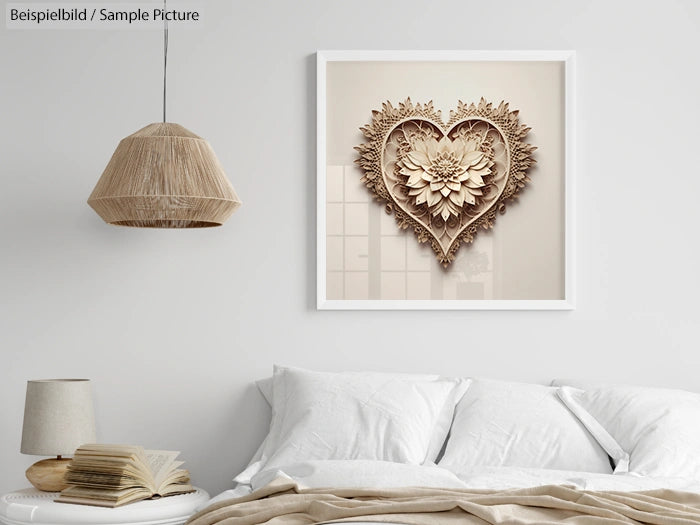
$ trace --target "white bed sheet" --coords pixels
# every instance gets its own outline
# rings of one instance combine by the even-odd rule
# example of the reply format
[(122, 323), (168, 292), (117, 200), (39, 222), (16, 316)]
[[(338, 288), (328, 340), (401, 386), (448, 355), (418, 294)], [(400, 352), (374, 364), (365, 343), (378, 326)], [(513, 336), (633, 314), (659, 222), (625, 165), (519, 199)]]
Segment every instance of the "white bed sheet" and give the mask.
[[(419, 466), (380, 461), (346, 460), (329, 461), (311, 461), (290, 465), (283, 468), (262, 471), (253, 477), (250, 485), (239, 484), (236, 488), (225, 491), (210, 500), (206, 506), (216, 502), (245, 495), (265, 485), (278, 476), (284, 476), (307, 488), (326, 488), (371, 487), (384, 488), (413, 486), (499, 490), (513, 488), (522, 488), (546, 485), (567, 485), (586, 490), (631, 492), (663, 488), (700, 493), (700, 481), (680, 478), (652, 478), (629, 474), (607, 474), (510, 467), (475, 467), (466, 472), (454, 472), (438, 466)], [(352, 522), (356, 525), (388, 525), (375, 522)]]

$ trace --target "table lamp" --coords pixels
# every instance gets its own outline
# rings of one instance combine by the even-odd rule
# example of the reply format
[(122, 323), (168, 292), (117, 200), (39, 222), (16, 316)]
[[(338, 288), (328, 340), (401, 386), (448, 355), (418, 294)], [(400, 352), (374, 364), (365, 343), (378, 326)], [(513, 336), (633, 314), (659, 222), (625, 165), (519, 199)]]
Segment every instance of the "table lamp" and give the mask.
[(62, 456), (72, 456), (75, 450), (82, 444), (95, 442), (95, 423), (90, 381), (86, 379), (50, 379), (46, 380), (29, 380), (27, 386), (21, 448), (23, 454), (47, 456), (56, 456), (56, 458), (42, 460), (35, 463), (27, 469), (26, 476), (33, 486), (42, 491), (56, 492), (65, 488), (64, 477), (70, 459)]

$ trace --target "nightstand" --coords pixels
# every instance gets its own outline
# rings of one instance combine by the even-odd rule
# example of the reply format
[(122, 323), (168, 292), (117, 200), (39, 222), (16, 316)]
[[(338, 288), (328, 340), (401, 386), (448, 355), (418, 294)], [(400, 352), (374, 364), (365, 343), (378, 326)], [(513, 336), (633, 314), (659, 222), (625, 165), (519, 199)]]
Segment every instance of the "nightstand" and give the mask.
[(37, 524), (42, 525), (182, 525), (197, 510), (208, 502), (209, 496), (205, 491), (198, 489), (193, 493), (137, 502), (114, 508), (108, 508), (60, 503), (53, 502), (59, 493), (41, 492), (33, 488), (9, 493), (0, 497), (0, 524), (11, 525)]

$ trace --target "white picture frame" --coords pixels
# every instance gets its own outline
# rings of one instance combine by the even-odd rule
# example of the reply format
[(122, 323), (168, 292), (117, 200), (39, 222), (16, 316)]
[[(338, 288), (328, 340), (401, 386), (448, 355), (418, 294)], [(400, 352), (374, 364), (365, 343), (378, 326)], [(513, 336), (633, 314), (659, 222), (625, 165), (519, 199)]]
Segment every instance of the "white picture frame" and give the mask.
[[(322, 310), (571, 310), (575, 308), (575, 112), (575, 52), (570, 50), (500, 51), (468, 51), (464, 50), (416, 51), (322, 50), (317, 52), (317, 261), (317, 309)], [(327, 120), (327, 69), (329, 63), (349, 61), (370, 62), (421, 62), (425, 61), (450, 62), (454, 61), (475, 62), (540, 62), (560, 62), (563, 66), (564, 89), (563, 127), (563, 184), (564, 188), (563, 195), (563, 297), (556, 299), (480, 299), (472, 300), (450, 299), (331, 299), (327, 298), (326, 191), (327, 150), (326, 146)], [(367, 108), (368, 115), (373, 108)]]

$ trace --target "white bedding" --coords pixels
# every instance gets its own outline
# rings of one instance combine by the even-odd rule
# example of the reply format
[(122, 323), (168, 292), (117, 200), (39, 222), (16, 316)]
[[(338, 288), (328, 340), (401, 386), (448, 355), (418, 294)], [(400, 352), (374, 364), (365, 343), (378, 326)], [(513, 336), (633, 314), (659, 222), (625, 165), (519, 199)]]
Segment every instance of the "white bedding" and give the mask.
[[(209, 503), (242, 496), (265, 485), (277, 476), (285, 476), (308, 488), (345, 487), (376, 487), (381, 488), (415, 486), (455, 488), (494, 489), (521, 488), (555, 484), (572, 486), (581, 489), (597, 491), (639, 491), (665, 488), (700, 493), (700, 480), (691, 480), (679, 478), (650, 478), (628, 473), (622, 474), (606, 474), (527, 468), (505, 467), (475, 467), (466, 472), (453, 472), (442, 467), (411, 465), (380, 461), (348, 460), (319, 460), (294, 464), (281, 468), (262, 471), (253, 477), (250, 484), (239, 484), (235, 489), (227, 490), (212, 499)], [(361, 525), (388, 525), (375, 522), (354, 522)]]
[(413, 465), (382, 461), (366, 460), (314, 460), (286, 466), (285, 468), (264, 470), (253, 476), (250, 484), (239, 483), (236, 488), (225, 491), (212, 499), (209, 503), (242, 496), (267, 484), (278, 476), (287, 477), (308, 488), (333, 487), (386, 487), (415, 486), (457, 488), (463, 488), (468, 486), (451, 472), (441, 467)]
[[(700, 399), (697, 394), (627, 387), (615, 398), (621, 387), (605, 387), (596, 399), (596, 391), (587, 392), (569, 389), (480, 379), (456, 379), (400, 374), (354, 373), (322, 373), (276, 366), (273, 381), (258, 385), (272, 407), (272, 424), (268, 435), (248, 467), (235, 478), (239, 486), (215, 497), (210, 503), (243, 496), (268, 485), (277, 478), (284, 477), (300, 488), (389, 488), (416, 487), (494, 490), (522, 489), (548, 485), (564, 485), (578, 490), (632, 492), (666, 489), (700, 494), (700, 471), (697, 467)], [(678, 474), (686, 477), (657, 477)], [(614, 474), (609, 459), (616, 465)]]

